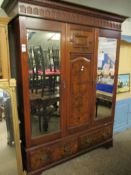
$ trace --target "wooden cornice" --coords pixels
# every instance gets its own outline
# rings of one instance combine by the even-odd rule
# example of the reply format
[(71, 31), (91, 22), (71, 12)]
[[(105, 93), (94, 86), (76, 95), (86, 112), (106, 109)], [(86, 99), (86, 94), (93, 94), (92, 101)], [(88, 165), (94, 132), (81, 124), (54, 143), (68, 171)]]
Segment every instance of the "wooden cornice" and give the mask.
[[(9, 15), (13, 14), (14, 16), (17, 15), (22, 15), (38, 17), (46, 19), (51, 19), (64, 22), (68, 22), (77, 24), (88, 25), (99, 27), (107, 28), (115, 30), (120, 30), (121, 26), (121, 24), (127, 17), (120, 15), (103, 11), (92, 8), (74, 4), (72, 3), (61, 1), (53, 0), (5, 0), (3, 4), (2, 3), (2, 7), (6, 12)], [(15, 9), (13, 13), (12, 14), (13, 9)]]

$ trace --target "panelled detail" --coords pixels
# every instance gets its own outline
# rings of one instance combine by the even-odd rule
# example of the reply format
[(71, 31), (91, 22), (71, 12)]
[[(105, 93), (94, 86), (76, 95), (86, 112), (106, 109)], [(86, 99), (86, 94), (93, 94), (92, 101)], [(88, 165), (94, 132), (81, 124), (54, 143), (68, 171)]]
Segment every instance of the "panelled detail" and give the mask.
[(92, 53), (93, 51), (93, 29), (89, 28), (81, 29), (83, 30), (79, 29), (74, 28), (76, 27), (71, 27), (70, 30), (70, 38), (69, 42), (70, 48), (70, 52), (81, 53)]
[(47, 19), (52, 19), (60, 21), (64, 21), (79, 24), (94, 26), (117, 30), (119, 30), (120, 32), (121, 24), (119, 22), (108, 20), (108, 18), (106, 19), (99, 18), (94, 16), (95, 15), (90, 16), (86, 16), (79, 14), (74, 13), (66, 11), (54, 9), (53, 8), (49, 8), (32, 5), (20, 3), (19, 9), (19, 13), (25, 15), (30, 15), (40, 17)]
[(71, 109), (69, 121), (69, 126), (72, 127), (83, 124), (88, 123), (89, 123), (90, 115), (90, 97), (91, 87), (92, 83), (90, 79), (91, 75), (91, 61), (88, 59), (83, 57), (79, 57), (71, 61), (70, 76), (70, 94), (71, 92), (70, 99), (70, 107)]
[(93, 52), (93, 39), (92, 30), (88, 31), (89, 30), (83, 31), (71, 30), (70, 46), (70, 51), (73, 52), (79, 52), (84, 53), (82, 52), (91, 53)]
[(92, 55), (88, 53), (84, 53), (78, 52), (80, 53), (73, 53), (75, 52), (72, 53), (71, 51), (70, 56), (70, 60), (72, 60), (78, 58), (84, 58), (90, 60), (91, 60)]
[(52, 150), (48, 147), (42, 147), (44, 148), (33, 151), (30, 152), (30, 168), (29, 172), (31, 170), (35, 170), (42, 167), (43, 166), (45, 166), (52, 162)]

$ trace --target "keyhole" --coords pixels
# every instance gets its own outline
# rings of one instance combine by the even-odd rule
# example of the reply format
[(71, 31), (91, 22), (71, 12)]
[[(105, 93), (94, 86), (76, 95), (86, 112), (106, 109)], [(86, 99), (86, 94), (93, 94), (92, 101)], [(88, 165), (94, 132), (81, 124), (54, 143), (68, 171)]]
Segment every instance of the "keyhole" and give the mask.
[(82, 64), (81, 69), (81, 71), (84, 71), (84, 66)]

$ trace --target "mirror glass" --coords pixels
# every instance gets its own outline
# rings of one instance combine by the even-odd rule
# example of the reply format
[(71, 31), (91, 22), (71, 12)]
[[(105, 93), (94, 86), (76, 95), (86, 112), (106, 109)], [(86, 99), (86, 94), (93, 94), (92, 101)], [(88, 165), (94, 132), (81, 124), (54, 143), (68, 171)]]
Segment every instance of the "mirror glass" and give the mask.
[(10, 96), (6, 90), (0, 89), (0, 174), (3, 175), (11, 174), (13, 175), (18, 174), (17, 169), (16, 153), (14, 141), (14, 135), (13, 126), (12, 115), (11, 100)]
[(32, 137), (49, 134), (60, 131), (60, 44), (61, 34), (56, 32), (43, 31), (31, 30), (27, 30), (28, 56), (28, 63), (29, 71), (28, 69), (29, 77), (29, 83), (30, 105), (30, 111), (31, 129)]
[(108, 38), (104, 37), (99, 37), (98, 48), (97, 68), (97, 72), (96, 87), (96, 119), (101, 119), (106, 117), (110, 117), (112, 112), (112, 103), (113, 95), (114, 83), (115, 67), (116, 57), (117, 43), (117, 39)]

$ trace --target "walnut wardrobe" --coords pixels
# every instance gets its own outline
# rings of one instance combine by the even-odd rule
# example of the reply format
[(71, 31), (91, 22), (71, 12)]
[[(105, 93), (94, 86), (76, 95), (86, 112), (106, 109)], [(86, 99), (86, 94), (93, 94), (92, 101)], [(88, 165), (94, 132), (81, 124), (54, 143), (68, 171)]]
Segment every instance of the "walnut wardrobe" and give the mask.
[(108, 147), (112, 146), (112, 137), (116, 94), (120, 37), (121, 33), (121, 23), (127, 18), (123, 16), (94, 9), (76, 5), (62, 1), (21, 0), (9, 1), (5, 0), (2, 6), (12, 19), (9, 26), (10, 51), (12, 76), (17, 79), (17, 87), (18, 107), (20, 122), (20, 128), (22, 144), (22, 153), (24, 169), (31, 175), (35, 174), (39, 174), (46, 169), (100, 146)]

